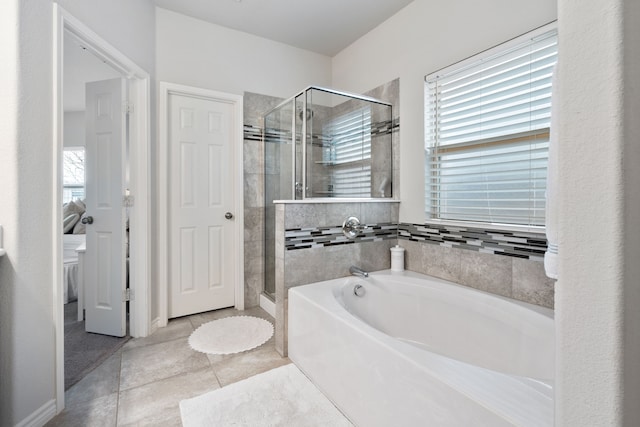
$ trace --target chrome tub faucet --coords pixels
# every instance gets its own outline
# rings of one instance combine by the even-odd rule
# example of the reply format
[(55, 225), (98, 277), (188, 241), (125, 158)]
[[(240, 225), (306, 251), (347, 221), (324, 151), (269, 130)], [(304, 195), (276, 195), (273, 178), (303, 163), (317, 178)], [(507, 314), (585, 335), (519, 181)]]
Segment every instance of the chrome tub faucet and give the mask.
[(362, 277), (367, 278), (369, 274), (369, 273), (355, 266), (351, 266), (349, 270), (349, 272), (353, 275)]

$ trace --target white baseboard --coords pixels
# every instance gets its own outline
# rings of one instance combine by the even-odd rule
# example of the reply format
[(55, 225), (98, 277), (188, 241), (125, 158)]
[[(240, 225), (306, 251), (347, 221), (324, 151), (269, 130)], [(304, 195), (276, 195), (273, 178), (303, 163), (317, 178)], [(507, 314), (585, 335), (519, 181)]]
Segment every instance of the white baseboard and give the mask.
[(56, 403), (55, 399), (51, 399), (15, 426), (18, 427), (41, 427), (56, 416)]
[(260, 297), (260, 307), (266, 311), (268, 313), (274, 318), (275, 318), (275, 303), (265, 296), (265, 295), (261, 294)]
[(153, 319), (150, 326), (149, 335), (153, 334), (154, 332), (160, 328), (160, 319), (159, 317), (155, 317), (157, 318)]

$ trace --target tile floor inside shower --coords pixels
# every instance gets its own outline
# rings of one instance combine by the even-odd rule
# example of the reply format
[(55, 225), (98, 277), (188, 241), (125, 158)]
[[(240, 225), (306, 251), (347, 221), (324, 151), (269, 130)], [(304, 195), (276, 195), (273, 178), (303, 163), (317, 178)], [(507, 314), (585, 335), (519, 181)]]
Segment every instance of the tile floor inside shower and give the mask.
[(197, 396), (291, 362), (288, 358), (282, 358), (276, 351), (273, 337), (263, 345), (249, 351), (230, 355), (209, 355), (192, 350), (188, 343), (188, 337), (197, 327), (209, 321), (235, 315), (249, 315), (263, 318), (273, 323), (274, 319), (258, 306), (244, 311), (239, 311), (232, 308), (203, 313), (171, 320), (166, 328), (159, 329), (148, 337), (129, 340), (126, 345), (67, 391), (65, 395), (65, 410), (50, 422), (46, 426), (181, 426), (179, 404), (181, 400)]

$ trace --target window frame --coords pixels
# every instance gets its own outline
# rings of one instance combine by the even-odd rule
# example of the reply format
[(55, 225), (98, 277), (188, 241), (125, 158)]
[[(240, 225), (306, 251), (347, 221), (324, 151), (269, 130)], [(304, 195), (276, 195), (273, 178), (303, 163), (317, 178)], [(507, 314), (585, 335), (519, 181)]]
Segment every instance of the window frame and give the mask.
[[(83, 151), (83, 172), (84, 177), (83, 180), (82, 185), (73, 185), (71, 184), (67, 185), (64, 180), (64, 176), (62, 178), (62, 199), (64, 203), (64, 193), (66, 189), (79, 188), (83, 189), (84, 199), (86, 196), (86, 168), (85, 164), (86, 158), (86, 147), (82, 146), (70, 146), (66, 147), (63, 147), (63, 151), (62, 162), (63, 162), (62, 169), (64, 175), (64, 151)], [(71, 200), (75, 200), (77, 198), (72, 197)]]
[[(428, 183), (431, 171), (428, 165), (431, 155), (428, 150), (427, 143), (429, 128), (426, 112), (428, 107), (429, 91), (427, 80), (436, 78), (442, 75), (450, 75), (456, 73), (461, 73), (493, 58), (504, 55), (517, 48), (528, 40), (533, 40), (545, 35), (551, 31), (557, 31), (557, 20), (552, 22), (485, 50), (460, 61), (426, 75), (424, 81), (424, 102), (425, 110), (424, 133), (424, 153), (425, 159), (423, 183), (425, 184), (424, 198), (424, 206), (425, 224), (466, 228), (475, 228), (513, 232), (523, 232), (541, 234), (546, 233), (546, 226), (542, 226), (468, 220), (443, 219), (432, 217), (426, 202), (430, 197), (431, 189)], [(538, 132), (544, 132), (541, 128)], [(550, 128), (546, 128), (547, 133)], [(481, 142), (480, 138), (477, 143)]]

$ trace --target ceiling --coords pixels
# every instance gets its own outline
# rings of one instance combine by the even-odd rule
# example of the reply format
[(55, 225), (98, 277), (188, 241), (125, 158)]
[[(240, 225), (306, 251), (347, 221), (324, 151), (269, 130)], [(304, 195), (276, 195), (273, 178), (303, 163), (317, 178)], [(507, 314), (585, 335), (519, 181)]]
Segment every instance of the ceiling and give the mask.
[(329, 56), (333, 56), (410, 3), (413, 0), (153, 0), (157, 6), (205, 21)]
[(63, 99), (63, 107), (65, 112), (77, 111), (81, 111), (85, 110), (85, 82), (104, 80), (121, 76), (118, 72), (106, 64), (80, 45), (74, 38), (65, 33), (64, 42), (64, 77), (63, 86), (64, 90)]

